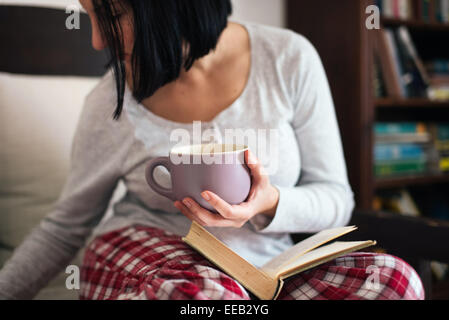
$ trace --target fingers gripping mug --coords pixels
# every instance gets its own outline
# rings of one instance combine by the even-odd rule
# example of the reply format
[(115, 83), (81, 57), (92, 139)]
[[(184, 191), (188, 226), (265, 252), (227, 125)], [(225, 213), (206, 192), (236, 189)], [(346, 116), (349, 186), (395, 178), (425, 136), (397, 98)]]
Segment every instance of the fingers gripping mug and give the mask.
[[(181, 201), (187, 197), (191, 197), (203, 207), (211, 211), (216, 212), (214, 208), (206, 201), (202, 198), (201, 193), (206, 190), (214, 193), (231, 205), (237, 205), (243, 203), (248, 197), (251, 186), (251, 178), (250, 171), (245, 162), (245, 153), (248, 149), (246, 146), (238, 145), (208, 144), (206, 145), (194, 145), (174, 148), (170, 152), (169, 157), (163, 157), (157, 158), (149, 162), (146, 168), (146, 179), (150, 187), (157, 193), (174, 201)], [(172, 188), (170, 189), (163, 187), (154, 180), (154, 171), (158, 166), (163, 166), (169, 171), (172, 182)]]

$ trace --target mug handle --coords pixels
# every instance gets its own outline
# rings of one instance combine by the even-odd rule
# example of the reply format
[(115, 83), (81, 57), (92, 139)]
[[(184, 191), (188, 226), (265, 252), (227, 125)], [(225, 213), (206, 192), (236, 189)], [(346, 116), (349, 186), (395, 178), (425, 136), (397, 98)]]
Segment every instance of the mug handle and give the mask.
[(162, 166), (166, 168), (170, 173), (170, 162), (168, 157), (160, 157), (150, 161), (147, 166), (145, 174), (147, 182), (152, 189), (157, 193), (174, 201), (176, 201), (172, 189), (168, 189), (163, 187), (155, 181), (154, 176), (154, 171), (157, 167)]

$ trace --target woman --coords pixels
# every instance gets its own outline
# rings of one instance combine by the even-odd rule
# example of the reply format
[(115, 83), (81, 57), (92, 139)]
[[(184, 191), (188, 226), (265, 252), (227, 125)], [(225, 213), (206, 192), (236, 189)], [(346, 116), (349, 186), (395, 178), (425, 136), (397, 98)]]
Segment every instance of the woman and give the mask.
[[(81, 299), (248, 299), (252, 296), (238, 283), (216, 268), (180, 240), (194, 220), (207, 227), (214, 235), (258, 267), (293, 244), (288, 234), (295, 232), (309, 233), (347, 224), (354, 204), (347, 176), (338, 128), (328, 83), (318, 54), (306, 39), (290, 31), (254, 24), (239, 24), (227, 22), (232, 10), (230, 0), (166, 0), (162, 1), (124, 0), (79, 0), (90, 16), (93, 29), (92, 42), (96, 50), (109, 49), (113, 73), (109, 72), (87, 98), (74, 141), (71, 172), (66, 185), (54, 209), (27, 238), (0, 273), (0, 297), (12, 299), (31, 298), (54, 276), (68, 264), (100, 221), (118, 181), (123, 180), (128, 192), (114, 208), (114, 215), (96, 229), (86, 250), (82, 270)], [(226, 129), (275, 130), (277, 152), (256, 155), (248, 151), (246, 158), (253, 180), (250, 196), (244, 204), (231, 206), (209, 191), (203, 192), (203, 196), (220, 214), (214, 214), (202, 208), (190, 198), (172, 202), (154, 193), (145, 182), (145, 165), (154, 157), (167, 155), (172, 143), (169, 138), (172, 132), (180, 128), (193, 133), (193, 121), (200, 121), (204, 129), (213, 129), (218, 140)], [(420, 280), (415, 271), (400, 259), (387, 255), (353, 253), (289, 279), (280, 295), (282, 299), (422, 299), (424, 294)], [(374, 266), (380, 283), (370, 287), (366, 286)], [(271, 175), (264, 174), (262, 162), (278, 164)], [(168, 173), (159, 170), (157, 179), (169, 185)], [(271, 137), (261, 137), (263, 143)]]

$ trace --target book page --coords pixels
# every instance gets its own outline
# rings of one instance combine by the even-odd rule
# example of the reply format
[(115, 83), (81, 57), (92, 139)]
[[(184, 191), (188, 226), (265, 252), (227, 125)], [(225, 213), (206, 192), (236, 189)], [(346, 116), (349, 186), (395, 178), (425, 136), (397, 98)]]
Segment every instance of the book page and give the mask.
[(357, 229), (357, 227), (353, 226), (343, 227), (325, 230), (318, 233), (302, 241), (271, 260), (260, 268), (269, 275), (277, 274), (280, 269), (283, 269), (284, 265), (289, 263), (291, 260), (295, 260), (299, 257), (308, 252), (315, 249), (320, 246), (339, 237), (340, 237)]
[(336, 242), (319, 248), (309, 252), (285, 264), (277, 273), (269, 276), (282, 277), (287, 276), (304, 271), (315, 266), (337, 258), (337, 257), (347, 253), (359, 250), (376, 244), (376, 241), (356, 241), (354, 242)]

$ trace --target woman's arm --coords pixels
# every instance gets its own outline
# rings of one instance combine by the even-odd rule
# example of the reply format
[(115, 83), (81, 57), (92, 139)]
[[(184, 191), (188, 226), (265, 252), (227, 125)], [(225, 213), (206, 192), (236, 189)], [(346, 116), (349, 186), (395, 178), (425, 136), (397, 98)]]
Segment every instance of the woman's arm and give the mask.
[(103, 124), (107, 119), (108, 114), (98, 111), (100, 101), (92, 97), (87, 99), (82, 114), (75, 136), (72, 148), (70, 174), (60, 197), (51, 213), (37, 226), (33, 230), (16, 250), (11, 258), (0, 272), (0, 299), (31, 299), (54, 277), (67, 266), (82, 246), (94, 227), (98, 224), (104, 214), (119, 178), (122, 161), (126, 155), (114, 138), (106, 134)]
[[(314, 47), (305, 39), (301, 37), (298, 41), (300, 45), (299, 68), (297, 75), (292, 83), (293, 98), (295, 109), (292, 125), (295, 132), (300, 152), (302, 168), (300, 182), (296, 188), (287, 188), (276, 186), (280, 193), (279, 201), (274, 219), (270, 219), (262, 215), (255, 216), (253, 222), (260, 232), (273, 233), (271, 232), (307, 233), (344, 225), (349, 222), (354, 205), (353, 194), (347, 178), (347, 172), (339, 130), (332, 97), (325, 71), (319, 56)], [(351, 94), (351, 88), (348, 88), (348, 94)]]

